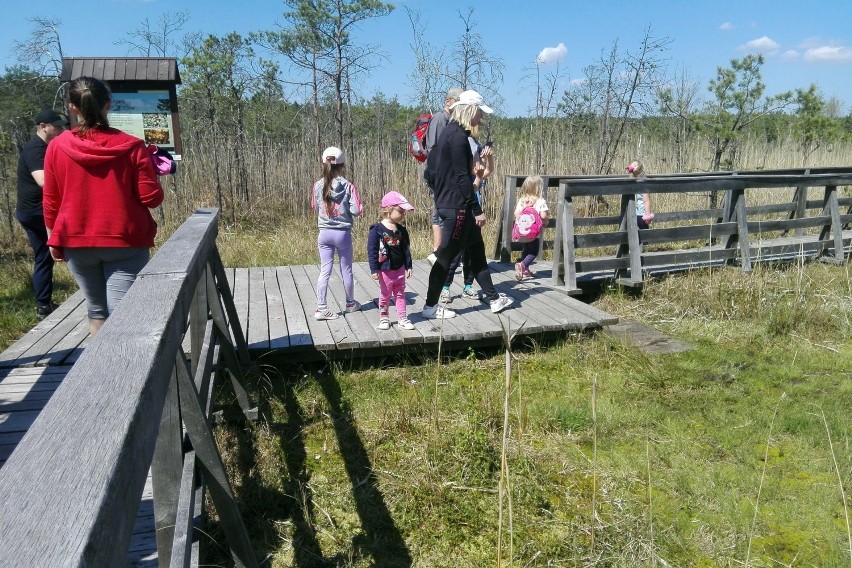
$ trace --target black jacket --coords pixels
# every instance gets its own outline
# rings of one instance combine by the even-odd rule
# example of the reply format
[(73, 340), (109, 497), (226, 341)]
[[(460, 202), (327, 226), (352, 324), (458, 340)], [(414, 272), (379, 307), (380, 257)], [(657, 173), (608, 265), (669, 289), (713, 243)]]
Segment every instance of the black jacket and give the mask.
[(424, 176), (435, 194), (436, 209), (467, 209), (472, 211), (475, 216), (483, 213), (475, 194), (472, 175), (473, 158), (467, 132), (457, 122), (451, 121), (443, 131), (436, 145), (428, 156), (426, 169)]

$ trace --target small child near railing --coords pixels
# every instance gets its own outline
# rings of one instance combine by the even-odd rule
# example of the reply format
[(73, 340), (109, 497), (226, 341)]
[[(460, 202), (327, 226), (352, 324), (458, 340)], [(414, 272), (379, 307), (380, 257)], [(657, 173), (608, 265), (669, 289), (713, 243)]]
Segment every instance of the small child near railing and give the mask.
[[(639, 229), (648, 229), (654, 218), (654, 214), (651, 210), (650, 193), (637, 193), (635, 197), (635, 209), (637, 218), (637, 222)], [(629, 164), (626, 168), (632, 179), (638, 180), (646, 177), (643, 162), (636, 160)]]
[(525, 278), (530, 278), (534, 276), (529, 268), (540, 252), (540, 234), (549, 217), (549, 210), (546, 200), (542, 197), (543, 191), (543, 181), (540, 175), (533, 175), (526, 178), (522, 185), (514, 214), (515, 218), (512, 234), (512, 240), (523, 243), (520, 262), (516, 263), (514, 274), (516, 280), (521, 281)]

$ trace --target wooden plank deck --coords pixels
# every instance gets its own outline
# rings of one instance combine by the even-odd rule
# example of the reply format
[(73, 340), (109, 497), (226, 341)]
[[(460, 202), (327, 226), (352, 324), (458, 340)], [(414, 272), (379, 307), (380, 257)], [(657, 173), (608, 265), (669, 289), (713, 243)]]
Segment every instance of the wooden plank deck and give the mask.
[(540, 335), (594, 329), (614, 323), (617, 319), (548, 286), (550, 271), (549, 263), (536, 263), (537, 279), (520, 283), (515, 281), (511, 265), (491, 263), (492, 278), (498, 290), (513, 297), (515, 304), (496, 317), (486, 303), (460, 298), (462, 279), (460, 270), (453, 284), (454, 301), (449, 306), (459, 313), (459, 317), (445, 321), (424, 319), (420, 314), (424, 301), (430, 267), (425, 260), (417, 260), (406, 293), (408, 304), (407, 314), (416, 327), (412, 331), (397, 328), (395, 309), (391, 309), (392, 328), (386, 331), (378, 330), (378, 284), (371, 279), (366, 263), (356, 263), (353, 269), (355, 277), (355, 298), (363, 305), (360, 312), (344, 313), (345, 299), (342, 282), (337, 271), (333, 274), (329, 285), (328, 306), (342, 315), (337, 320), (317, 321), (312, 317), (316, 304), (315, 291), (318, 269), (316, 265), (267, 268), (239, 268), (228, 272), (238, 312), (251, 351), (257, 353), (297, 354), (307, 358), (313, 356), (336, 357), (392, 355), (419, 345), (423, 349), (436, 348), (442, 333), (444, 344), (449, 348), (501, 343), (502, 339), (501, 319), (513, 334), (520, 328), (520, 335)]

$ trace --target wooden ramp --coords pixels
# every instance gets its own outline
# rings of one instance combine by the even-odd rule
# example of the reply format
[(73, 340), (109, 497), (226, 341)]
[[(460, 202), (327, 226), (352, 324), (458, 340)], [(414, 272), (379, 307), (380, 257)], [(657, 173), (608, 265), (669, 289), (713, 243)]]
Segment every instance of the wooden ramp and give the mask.
[(520, 283), (515, 280), (512, 265), (491, 263), (491, 273), (497, 290), (511, 296), (515, 303), (499, 315), (492, 314), (487, 303), (459, 297), (462, 286), (461, 270), (457, 275), (451, 290), (455, 299), (448, 306), (459, 314), (456, 318), (441, 321), (424, 319), (421, 314), (425, 299), (430, 265), (424, 260), (417, 260), (407, 286), (408, 316), (415, 326), (415, 330), (403, 330), (396, 326), (395, 309), (391, 308), (391, 330), (378, 330), (379, 314), (376, 303), (378, 284), (371, 278), (367, 263), (355, 263), (355, 299), (362, 303), (362, 311), (344, 314), (345, 297), (340, 276), (336, 272), (331, 279), (328, 298), (329, 308), (344, 315), (336, 320), (318, 321), (313, 318), (316, 302), (315, 288), (319, 269), (316, 265), (276, 267), (240, 268), (227, 270), (239, 318), (245, 330), (249, 349), (256, 354), (265, 353), (330, 357), (365, 357), (391, 355), (415, 349), (435, 350), (442, 335), (445, 348), (450, 349), (498, 344), (502, 341), (504, 324), (513, 334), (538, 336), (593, 329), (618, 322), (616, 318), (548, 286), (551, 265), (544, 263), (534, 265), (537, 278)]
[[(336, 357), (372, 357), (396, 354), (411, 350), (436, 349), (442, 333), (446, 349), (499, 344), (502, 340), (501, 321), (514, 334), (542, 336), (593, 329), (616, 323), (618, 319), (543, 284), (550, 281), (550, 264), (535, 264), (537, 279), (520, 283), (515, 281), (511, 265), (491, 263), (492, 277), (498, 290), (511, 296), (516, 304), (498, 315), (492, 314), (487, 303), (460, 298), (463, 277), (458, 273), (452, 289), (454, 300), (449, 306), (460, 314), (451, 320), (425, 320), (420, 314), (424, 301), (430, 267), (425, 260), (417, 260), (407, 288), (408, 316), (416, 326), (414, 330), (401, 330), (395, 324), (387, 331), (378, 330), (377, 284), (370, 276), (366, 263), (355, 264), (356, 299), (363, 304), (362, 310), (331, 321), (317, 321), (312, 317), (316, 306), (315, 289), (319, 269), (316, 265), (225, 269), (231, 285), (239, 318), (253, 356), (272, 354), (305, 358)], [(4, 464), (84, 350), (89, 340), (84, 299), (79, 291), (0, 355), (0, 468)], [(157, 557), (150, 475), (140, 505), (128, 560), (131, 566), (157, 566)], [(342, 312), (346, 302), (340, 277), (336, 272), (331, 279), (328, 299), (330, 308)], [(395, 311), (391, 308), (391, 320), (395, 323)]]

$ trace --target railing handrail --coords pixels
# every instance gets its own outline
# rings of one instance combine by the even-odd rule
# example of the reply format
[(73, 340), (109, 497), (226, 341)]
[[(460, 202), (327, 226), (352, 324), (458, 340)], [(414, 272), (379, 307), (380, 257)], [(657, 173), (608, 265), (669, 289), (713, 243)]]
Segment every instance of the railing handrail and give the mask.
[(95, 336), (0, 471), (0, 556), (22, 566), (115, 566), (124, 564), (141, 496), (154, 451), (161, 414), (193, 297), (216, 242), (218, 210), (200, 210), (178, 229), (152, 258), (97, 336)]

